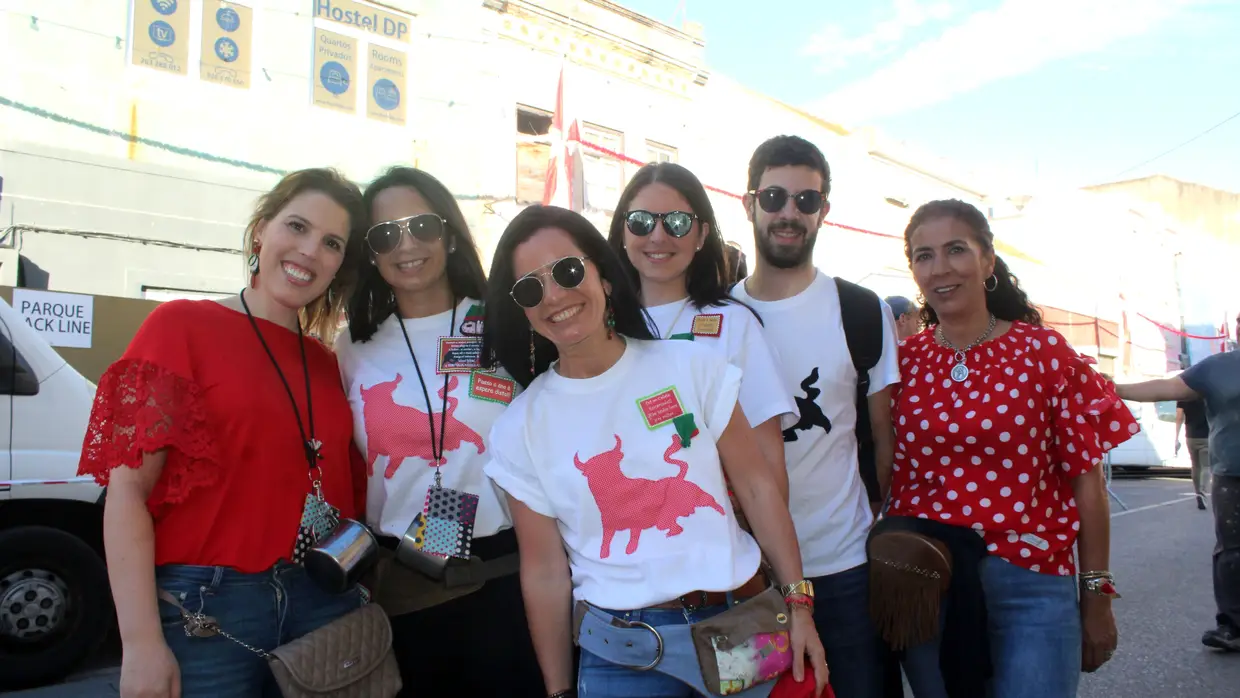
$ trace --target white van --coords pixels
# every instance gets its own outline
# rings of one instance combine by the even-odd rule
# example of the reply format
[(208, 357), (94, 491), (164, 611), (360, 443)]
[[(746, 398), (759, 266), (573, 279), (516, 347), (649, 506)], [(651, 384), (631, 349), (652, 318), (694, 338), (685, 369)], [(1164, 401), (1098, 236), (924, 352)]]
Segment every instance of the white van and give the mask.
[(0, 691), (44, 683), (64, 677), (106, 639), (115, 621), (103, 552), (102, 532), (103, 490), (92, 479), (76, 477), (79, 457), (96, 387), (71, 366), (0, 297)]

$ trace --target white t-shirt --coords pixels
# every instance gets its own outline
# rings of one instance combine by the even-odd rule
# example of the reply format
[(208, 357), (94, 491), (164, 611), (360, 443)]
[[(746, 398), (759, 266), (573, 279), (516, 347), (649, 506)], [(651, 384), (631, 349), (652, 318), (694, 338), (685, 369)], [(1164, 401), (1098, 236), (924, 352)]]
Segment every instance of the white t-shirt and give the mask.
[[(806, 576), (815, 577), (839, 573), (866, 561), (865, 542), (873, 517), (858, 469), (855, 396), (857, 375), (848, 349), (843, 327), (837, 286), (831, 277), (820, 272), (808, 288), (792, 298), (769, 302), (755, 301), (739, 283), (732, 294), (757, 310), (763, 319), (765, 333), (779, 353), (786, 389), (795, 396), (801, 417), (797, 425), (784, 431), (790, 491), (790, 508), (797, 530)], [(870, 395), (899, 381), (895, 324), (889, 308), (884, 305), (883, 354), (870, 373)]]
[[(537, 513), (556, 519), (570, 560), (575, 598), (609, 609), (635, 609), (669, 601), (694, 590), (725, 591), (740, 587), (756, 573), (761, 555), (754, 539), (740, 529), (731, 507), (716, 445), (736, 406), (741, 374), (716, 352), (691, 342), (629, 340), (621, 359), (599, 377), (569, 380), (552, 369), (539, 376), (496, 422), (490, 437), (491, 459), (485, 470), (503, 489)], [(690, 434), (689, 445), (682, 448), (682, 431)]]
[[(370, 341), (354, 343), (346, 329), (338, 338), (335, 345), (344, 385), (354, 416), (354, 439), (368, 466), (366, 522), (384, 535), (402, 537), (415, 516), (424, 509), (427, 492), (434, 482), (435, 467), (426, 399), (396, 315), (384, 321)], [(431, 401), (437, 450), (442, 422), (448, 425), (443, 438), (442, 486), (479, 496), (473, 538), (482, 538), (512, 527), (504, 495), (482, 471), (490, 453), (485, 436), (520, 388), (501, 368), (490, 374), (467, 370), (481, 339), (482, 303), (468, 298), (461, 301), (456, 310), (456, 327), (449, 327), (452, 312), (403, 321)], [(446, 365), (452, 372), (440, 373), (441, 343)], [(446, 421), (443, 416), (445, 377), (448, 382)]]
[(749, 423), (755, 427), (774, 417), (781, 418), (781, 429), (794, 425), (799, 417), (794, 402), (784, 389), (776, 354), (764, 335), (759, 321), (749, 309), (736, 303), (727, 303), (721, 306), (711, 306), (698, 310), (688, 298), (680, 301), (646, 308), (655, 325), (650, 329), (660, 338), (691, 340), (716, 349), (730, 363), (743, 371), (739, 401)]

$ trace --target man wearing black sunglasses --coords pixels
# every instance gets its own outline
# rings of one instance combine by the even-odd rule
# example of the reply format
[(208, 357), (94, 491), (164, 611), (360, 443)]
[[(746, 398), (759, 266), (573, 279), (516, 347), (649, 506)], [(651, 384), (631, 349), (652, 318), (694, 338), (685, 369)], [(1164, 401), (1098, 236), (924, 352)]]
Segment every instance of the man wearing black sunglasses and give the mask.
[(818, 271), (812, 261), (817, 234), (829, 210), (830, 169), (818, 147), (796, 136), (778, 136), (762, 144), (751, 158), (745, 207), (754, 230), (757, 255), (753, 275), (733, 289), (733, 295), (756, 310), (763, 319), (766, 335), (779, 352), (784, 387), (794, 396), (800, 415), (797, 423), (783, 432), (792, 510), (807, 576), (811, 577), (816, 591), (815, 619), (831, 666), (830, 682), (838, 698), (883, 698), (884, 666), (879, 640), (868, 614), (867, 536), (890, 479), (893, 450), (889, 387), (899, 381), (894, 320), (875, 293)]

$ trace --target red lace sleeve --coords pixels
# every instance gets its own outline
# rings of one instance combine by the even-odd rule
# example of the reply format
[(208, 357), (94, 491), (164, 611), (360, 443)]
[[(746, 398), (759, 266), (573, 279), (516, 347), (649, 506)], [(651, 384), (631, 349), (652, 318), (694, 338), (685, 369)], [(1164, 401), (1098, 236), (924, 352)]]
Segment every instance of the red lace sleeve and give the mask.
[(217, 476), (216, 455), (199, 388), (194, 381), (184, 324), (178, 316), (183, 302), (175, 301), (159, 306), (144, 323), (121, 359), (108, 368), (99, 382), (83, 445), (78, 475), (92, 475), (102, 486), (107, 486), (112, 470), (119, 466), (137, 468), (142, 464), (143, 454), (164, 449), (169, 451), (163, 471), (148, 501), (148, 506), (154, 514), (162, 505), (183, 501), (192, 489), (213, 483)]
[(1109, 381), (1092, 368), (1093, 359), (1077, 353), (1058, 332), (1048, 329), (1039, 334), (1035, 344), (1050, 380), (1050, 393), (1054, 415), (1054, 441), (1059, 464), (1070, 478), (1090, 472), (1106, 453), (1139, 432), (1138, 424)]

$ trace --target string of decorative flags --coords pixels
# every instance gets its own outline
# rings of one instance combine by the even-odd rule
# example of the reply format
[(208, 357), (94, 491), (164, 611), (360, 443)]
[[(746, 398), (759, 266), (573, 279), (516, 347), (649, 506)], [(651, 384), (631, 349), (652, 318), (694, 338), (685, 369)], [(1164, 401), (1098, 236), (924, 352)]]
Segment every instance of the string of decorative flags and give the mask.
[[(586, 148), (620, 161), (641, 167), (647, 163), (628, 155), (585, 140), (578, 140), (580, 144)], [(1214, 336), (1205, 336), (1190, 334), (1169, 327), (1150, 318), (1144, 314), (1137, 312), (1138, 316), (1164, 330), (1185, 338), (1208, 340), (1224, 340), (1230, 338), (1225, 334)], [(834, 222), (828, 219), (823, 222), (827, 225), (845, 230), (878, 237), (899, 240), (903, 240), (902, 236), (895, 235)], [(738, 200), (743, 199), (743, 195), (704, 183), (704, 188), (712, 192)], [(1072, 325), (1089, 325), (1094, 323), (1054, 322), (1050, 324), (1067, 326)]]

